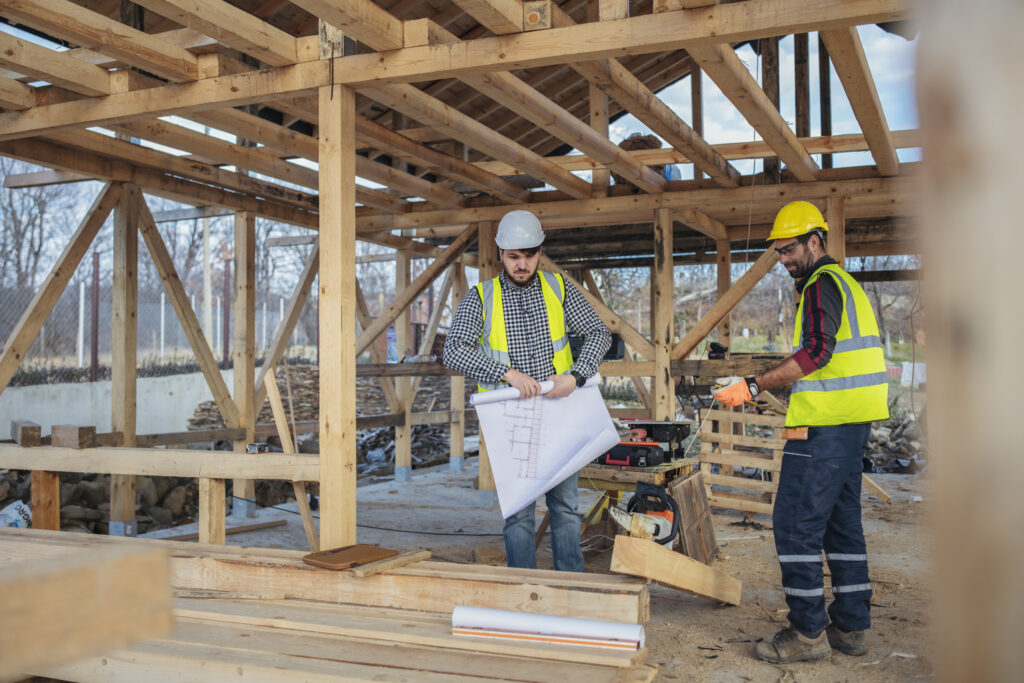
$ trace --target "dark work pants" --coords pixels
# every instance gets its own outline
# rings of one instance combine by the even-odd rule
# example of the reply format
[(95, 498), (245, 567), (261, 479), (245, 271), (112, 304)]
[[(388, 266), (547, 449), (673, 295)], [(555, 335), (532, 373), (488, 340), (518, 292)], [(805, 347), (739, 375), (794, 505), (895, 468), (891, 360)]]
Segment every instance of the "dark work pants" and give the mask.
[[(870, 424), (810, 427), (808, 441), (786, 441), (779, 485), (773, 512), (774, 533), (790, 621), (803, 635), (814, 636), (828, 625), (829, 619), (844, 631), (863, 630), (870, 628), (870, 601), (872, 592), (869, 580), (860, 506), (862, 458), (870, 431)], [(822, 550), (830, 569), (833, 600), (826, 615), (822, 566)]]

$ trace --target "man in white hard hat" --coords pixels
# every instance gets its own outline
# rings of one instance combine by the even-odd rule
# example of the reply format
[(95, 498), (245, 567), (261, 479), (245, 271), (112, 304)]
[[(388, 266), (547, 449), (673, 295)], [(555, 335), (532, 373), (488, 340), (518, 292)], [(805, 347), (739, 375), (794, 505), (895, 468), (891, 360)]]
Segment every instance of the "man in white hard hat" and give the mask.
[[(537, 217), (529, 211), (515, 210), (502, 217), (495, 239), (503, 269), (497, 278), (479, 283), (463, 298), (453, 318), (444, 349), (444, 365), (477, 381), (481, 392), (509, 385), (519, 390), (524, 398), (539, 395), (541, 380), (553, 380), (555, 387), (544, 396), (551, 398), (565, 398), (595, 373), (611, 342), (610, 333), (580, 292), (560, 275), (537, 270), (545, 234)], [(584, 571), (584, 563), (579, 543), (578, 474), (574, 474), (545, 494), (550, 518), (553, 561), (555, 570)], [(505, 520), (504, 534), (508, 567), (535, 568), (535, 503)], [(583, 336), (584, 341), (578, 357), (574, 359), (569, 345), (568, 332)]]

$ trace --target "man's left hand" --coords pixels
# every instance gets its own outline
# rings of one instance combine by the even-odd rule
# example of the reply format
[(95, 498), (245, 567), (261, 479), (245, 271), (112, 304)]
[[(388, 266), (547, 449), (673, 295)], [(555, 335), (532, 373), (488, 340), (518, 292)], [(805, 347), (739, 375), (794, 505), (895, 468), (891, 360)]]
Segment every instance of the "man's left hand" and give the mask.
[(543, 396), (548, 398), (561, 398), (566, 397), (572, 393), (577, 387), (575, 377), (569, 374), (564, 374), (560, 375), (553, 375), (547, 378), (549, 381), (553, 381), (554, 387)]
[(735, 378), (735, 382), (721, 389), (714, 393), (714, 397), (724, 404), (735, 407), (741, 405), (752, 398), (752, 395), (745, 379)]

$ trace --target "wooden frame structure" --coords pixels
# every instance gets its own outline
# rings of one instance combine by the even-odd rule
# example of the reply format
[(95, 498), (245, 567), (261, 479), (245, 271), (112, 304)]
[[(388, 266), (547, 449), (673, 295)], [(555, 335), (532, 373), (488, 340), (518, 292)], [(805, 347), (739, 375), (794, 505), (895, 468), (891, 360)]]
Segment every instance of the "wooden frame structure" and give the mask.
[[(0, 31), (0, 153), (55, 169), (51, 175), (7, 179), (8, 185), (99, 178), (107, 183), (0, 353), (0, 387), (4, 387), (106, 216), (115, 211), (113, 425), (123, 447), (136, 447), (134, 371), (137, 235), (143, 236), (228, 428), (240, 446), (254, 438), (257, 410), (315, 277), (319, 274), (321, 547), (355, 543), (356, 357), (375, 339), (391, 324), (408, 340), (407, 306), (443, 275), (453, 298), (466, 292), (465, 267), (495, 273), (494, 223), (511, 208), (530, 208), (548, 229), (544, 267), (565, 273), (642, 361), (605, 365), (604, 374), (652, 378), (647, 413), (660, 418), (674, 411), (673, 377), (683, 373), (686, 355), (715, 327), (727, 339), (729, 311), (775, 263), (774, 254), (751, 252), (782, 202), (801, 198), (820, 205), (834, 229), (829, 247), (843, 256), (916, 252), (902, 217), (912, 214), (913, 164), (900, 164), (896, 149), (921, 145), (917, 131), (889, 131), (856, 27), (908, 18), (909, 0), (734, 0), (645, 0), (632, 4), (591, 0), (548, 2), (444, 0), (138, 0), (143, 12), (112, 0), (21, 0), (0, 5), (0, 18), (41, 38), (43, 44)], [(235, 387), (224, 385), (142, 193), (235, 211)], [(737, 56), (738, 45), (816, 31), (827, 49), (862, 130), (861, 134), (809, 137), (809, 107), (799, 107), (795, 132)], [(252, 249), (256, 216), (318, 231), (318, 238), (259, 377), (255, 374)], [(759, 133), (763, 142), (713, 146), (654, 94), (667, 83), (703, 71)], [(452, 458), (461, 458), (463, 389), (452, 379), (452, 410), (441, 416), (414, 416), (415, 368), (379, 373), (396, 430), (397, 470), (408, 467), (412, 424), (439, 419), (452, 424)], [(590, 268), (651, 266), (653, 334), (649, 339), (603, 303)], [(672, 266), (712, 262), (719, 264), (719, 302), (680, 340), (673, 335)], [(354, 274), (357, 239), (396, 248), (397, 298), (372, 320)], [(608, 120), (631, 112), (670, 144), (664, 149), (626, 152), (608, 140)], [(872, 166), (836, 169), (819, 167), (812, 154), (869, 150)], [(114, 517), (131, 515), (132, 471), (115, 479)], [(669, 182), (649, 167), (666, 163), (694, 163), (696, 180)], [(743, 177), (732, 162), (752, 158), (776, 159), (779, 171)], [(210, 510), (223, 498), (222, 479), (207, 477), (202, 497)], [(236, 144), (203, 134), (170, 115), (237, 135)], [(736, 360), (702, 366), (707, 374), (742, 372), (751, 362)], [(236, 491), (250, 491), (252, 474), (241, 467), (217, 471), (236, 478)], [(433, 259), (417, 277), (410, 279), (407, 265), (413, 256)], [(224, 522), (208, 520), (202, 540), (221, 540)], [(746, 275), (730, 283), (730, 264), (753, 259)], [(176, 157), (141, 142), (160, 142), (187, 153)], [(385, 191), (356, 184), (357, 177), (387, 186)], [(489, 471), (481, 457), (481, 487), (489, 486)], [(89, 129), (98, 126), (118, 134), (118, 140)], [(627, 182), (608, 186), (611, 170)], [(573, 172), (592, 170), (590, 182)]]

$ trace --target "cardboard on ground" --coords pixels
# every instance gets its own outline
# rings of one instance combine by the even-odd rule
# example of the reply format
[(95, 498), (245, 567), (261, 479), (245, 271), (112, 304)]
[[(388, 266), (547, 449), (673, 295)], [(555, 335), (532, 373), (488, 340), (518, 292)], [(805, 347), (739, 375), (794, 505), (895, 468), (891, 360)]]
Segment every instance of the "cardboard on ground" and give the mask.
[(599, 390), (600, 376), (596, 375), (566, 398), (551, 399), (544, 396), (553, 386), (553, 382), (541, 382), (542, 395), (524, 400), (517, 389), (507, 388), (474, 394), (470, 400), (476, 409), (494, 476), (502, 516), (507, 518), (519, 511), (616, 444), (620, 440)]

